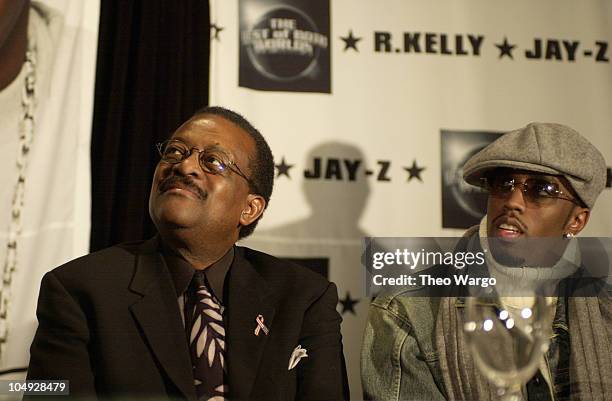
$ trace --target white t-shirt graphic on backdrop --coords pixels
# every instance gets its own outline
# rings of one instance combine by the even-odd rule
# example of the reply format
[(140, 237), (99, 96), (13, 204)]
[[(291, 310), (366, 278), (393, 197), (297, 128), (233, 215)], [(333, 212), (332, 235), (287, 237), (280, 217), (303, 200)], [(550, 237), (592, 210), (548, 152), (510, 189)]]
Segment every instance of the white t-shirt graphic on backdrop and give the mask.
[(0, 254), (3, 282), (0, 288), (0, 379), (24, 377), (29, 357), (29, 347), (37, 325), (35, 314), (37, 296), (42, 275), (53, 268), (88, 251), (90, 220), (90, 189), (89, 154), (96, 42), (98, 2), (86, 6), (72, 0), (49, 0), (44, 3), (19, 0), (4, 8), (5, 14), (0, 14), (0, 24), (15, 29), (0, 39), (0, 51), (11, 45), (10, 40), (18, 40), (19, 24), (10, 25), (11, 11), (20, 10), (27, 13), (27, 49), (24, 62), (15, 78), (0, 91), (0, 188)]

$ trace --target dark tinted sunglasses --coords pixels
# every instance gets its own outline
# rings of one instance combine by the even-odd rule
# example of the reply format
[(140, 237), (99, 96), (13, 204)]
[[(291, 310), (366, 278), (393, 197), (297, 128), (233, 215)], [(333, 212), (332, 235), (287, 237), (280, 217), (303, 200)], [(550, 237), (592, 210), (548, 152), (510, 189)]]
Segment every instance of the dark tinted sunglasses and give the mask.
[(558, 199), (565, 200), (580, 205), (579, 201), (560, 189), (560, 184), (544, 177), (538, 177), (528, 178), (521, 182), (517, 181), (513, 176), (495, 176), (484, 178), (485, 187), (492, 197), (507, 198), (511, 196), (515, 189), (520, 187), (524, 200), (529, 204), (536, 206), (544, 206), (553, 203)]

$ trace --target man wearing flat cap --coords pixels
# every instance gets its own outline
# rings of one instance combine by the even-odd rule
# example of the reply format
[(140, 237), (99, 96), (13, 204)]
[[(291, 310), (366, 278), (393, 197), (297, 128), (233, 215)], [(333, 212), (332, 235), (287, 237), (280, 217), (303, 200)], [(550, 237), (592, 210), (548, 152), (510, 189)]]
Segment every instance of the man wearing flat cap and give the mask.
[[(482, 187), (488, 191), (487, 211), (479, 226), (471, 228), (459, 242), (458, 248), (485, 250), (487, 272), (510, 283), (520, 278), (530, 280), (543, 271), (557, 283), (563, 283), (563, 279), (581, 273), (590, 260), (571, 239), (584, 229), (598, 196), (605, 186), (606, 176), (605, 162), (601, 153), (575, 130), (559, 124), (533, 123), (523, 128), (507, 133), (468, 160), (463, 169), (464, 179), (470, 184)], [(465, 325), (465, 298), (450, 292), (440, 298), (411, 296), (412, 289), (405, 288), (386, 293), (372, 301), (362, 349), (362, 380), (365, 398), (371, 400), (498, 400), (496, 389), (477, 368), (466, 342)], [(612, 307), (609, 291), (605, 289), (594, 296), (562, 296), (545, 298), (554, 310), (550, 317), (551, 343), (532, 378), (523, 386), (522, 393), (525, 400), (604, 400), (612, 394)], [(511, 245), (527, 239), (531, 241), (549, 241), (563, 246), (560, 253), (533, 252), (521, 255)], [(500, 304), (511, 311), (530, 298), (519, 298), (498, 292)], [(541, 262), (534, 265), (527, 260)]]

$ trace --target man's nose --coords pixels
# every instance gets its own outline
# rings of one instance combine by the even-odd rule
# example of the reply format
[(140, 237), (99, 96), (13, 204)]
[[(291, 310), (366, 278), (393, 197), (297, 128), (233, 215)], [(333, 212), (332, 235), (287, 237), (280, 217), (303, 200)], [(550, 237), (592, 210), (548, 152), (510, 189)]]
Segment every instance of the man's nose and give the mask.
[(524, 197), (523, 188), (524, 187), (520, 184), (514, 186), (512, 190), (504, 200), (504, 208), (508, 210), (514, 210), (523, 211), (526, 205), (526, 201)]
[(200, 175), (203, 173), (199, 163), (199, 152), (193, 151), (190, 155), (178, 163), (174, 164), (173, 169), (181, 174), (186, 175)]

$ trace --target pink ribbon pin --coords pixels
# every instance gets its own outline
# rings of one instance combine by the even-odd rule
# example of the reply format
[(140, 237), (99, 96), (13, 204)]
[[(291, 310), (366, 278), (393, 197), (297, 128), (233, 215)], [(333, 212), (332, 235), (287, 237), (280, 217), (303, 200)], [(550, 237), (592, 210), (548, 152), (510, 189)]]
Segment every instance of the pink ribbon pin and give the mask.
[(265, 326), (264, 321), (264, 319), (262, 315), (258, 315), (256, 319), (257, 326), (254, 331), (254, 333), (257, 337), (259, 335), (262, 330), (266, 336), (269, 332), (269, 329)]

